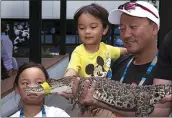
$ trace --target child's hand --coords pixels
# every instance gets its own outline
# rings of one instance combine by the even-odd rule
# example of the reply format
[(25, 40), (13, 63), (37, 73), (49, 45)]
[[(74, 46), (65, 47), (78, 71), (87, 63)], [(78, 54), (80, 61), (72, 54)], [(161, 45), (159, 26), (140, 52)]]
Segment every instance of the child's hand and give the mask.
[(129, 54), (126, 48), (120, 47), (120, 55), (125, 55)]
[(74, 81), (72, 88), (72, 93), (67, 92), (57, 93), (57, 94), (62, 96), (66, 98), (66, 99), (73, 98), (74, 98), (74, 94), (75, 95), (78, 88), (80, 78), (78, 76)]

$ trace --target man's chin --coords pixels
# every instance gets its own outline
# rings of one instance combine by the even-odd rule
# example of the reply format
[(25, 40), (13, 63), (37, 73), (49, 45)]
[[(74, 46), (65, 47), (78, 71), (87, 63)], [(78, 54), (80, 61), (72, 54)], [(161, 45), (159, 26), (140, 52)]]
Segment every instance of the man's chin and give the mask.
[(136, 50), (128, 49), (127, 48), (128, 53), (132, 55), (136, 55), (137, 54)]

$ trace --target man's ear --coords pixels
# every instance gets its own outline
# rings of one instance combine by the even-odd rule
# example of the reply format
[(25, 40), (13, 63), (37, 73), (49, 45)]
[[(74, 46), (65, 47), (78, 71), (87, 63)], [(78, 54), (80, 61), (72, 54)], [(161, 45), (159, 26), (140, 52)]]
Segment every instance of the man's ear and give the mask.
[(158, 25), (157, 26), (154, 22), (153, 27), (153, 35), (157, 35), (159, 30)]
[(107, 25), (103, 32), (103, 35), (106, 35), (109, 29), (109, 26)]

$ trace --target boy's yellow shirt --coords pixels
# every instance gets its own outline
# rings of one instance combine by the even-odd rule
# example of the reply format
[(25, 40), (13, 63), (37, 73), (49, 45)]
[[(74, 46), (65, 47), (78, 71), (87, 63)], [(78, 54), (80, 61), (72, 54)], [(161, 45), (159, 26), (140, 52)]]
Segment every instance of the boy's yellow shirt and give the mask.
[(99, 76), (100, 77), (104, 77), (111, 78), (111, 70), (110, 65), (111, 67), (111, 61), (112, 59), (115, 60), (119, 58), (120, 56), (120, 48), (118, 47), (114, 47), (106, 44), (102, 42), (101, 41), (98, 52), (92, 53), (88, 53), (85, 49), (84, 45), (82, 44), (76, 47), (74, 51), (72, 53), (70, 61), (67, 69), (71, 68), (77, 71), (79, 76), (84, 77), (95, 77)]

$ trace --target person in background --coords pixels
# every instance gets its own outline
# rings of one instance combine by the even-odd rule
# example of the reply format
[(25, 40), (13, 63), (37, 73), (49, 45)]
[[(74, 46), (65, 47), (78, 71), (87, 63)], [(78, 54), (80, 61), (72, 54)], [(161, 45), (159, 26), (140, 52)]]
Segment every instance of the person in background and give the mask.
[[(164, 79), (169, 83), (171, 83), (172, 85), (172, 51), (171, 47), (172, 43), (172, 29), (165, 37), (161, 45), (160, 45), (158, 57), (157, 63), (154, 70), (154, 81), (159, 81), (161, 85), (161, 80)], [(172, 96), (169, 96), (167, 97), (160, 102), (172, 102)]]
[(8, 35), (6, 34), (7, 30), (7, 24), (5, 22), (1, 22), (1, 58), (3, 59), (4, 65), (7, 71), (8, 75), (8, 76), (12, 76), (13, 72), (16, 72), (18, 68), (18, 65), (16, 60), (13, 56), (13, 44)]
[(20, 67), (15, 79), (14, 83), (14, 87), (17, 93), (21, 96), (22, 108), (10, 117), (69, 117), (69, 115), (63, 110), (62, 109), (51, 106), (51, 107), (44, 105), (44, 94), (37, 94), (29, 93), (25, 93), (23, 89), (28, 86), (31, 87), (37, 86), (45, 82), (49, 79), (49, 76), (45, 68), (40, 64), (38, 64), (33, 62), (29, 62), (24, 64)]

